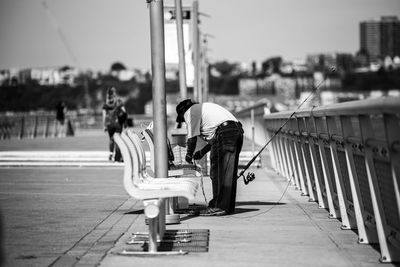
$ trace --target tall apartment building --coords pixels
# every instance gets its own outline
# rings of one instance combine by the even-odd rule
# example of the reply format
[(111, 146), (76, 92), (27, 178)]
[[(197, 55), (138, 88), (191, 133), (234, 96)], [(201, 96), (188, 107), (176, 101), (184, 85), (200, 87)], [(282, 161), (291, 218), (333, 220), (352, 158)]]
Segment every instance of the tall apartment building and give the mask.
[(379, 20), (371, 20), (360, 22), (360, 51), (367, 51), (371, 61), (373, 61), (379, 58), (382, 59), (388, 56), (392, 57), (396, 56), (400, 56), (400, 20), (395, 16), (384, 16)]

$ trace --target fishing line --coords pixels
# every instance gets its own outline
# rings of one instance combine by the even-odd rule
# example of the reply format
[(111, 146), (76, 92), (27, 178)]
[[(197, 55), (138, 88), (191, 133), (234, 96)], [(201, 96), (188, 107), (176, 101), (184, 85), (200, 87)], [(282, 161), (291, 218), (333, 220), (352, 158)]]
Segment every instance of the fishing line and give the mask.
[(257, 213), (257, 214), (246, 216), (237, 216), (233, 215), (223, 216), (221, 217), (228, 217), (238, 219), (246, 219), (256, 217), (267, 213), (277, 206), (283, 198), (285, 195), (288, 189), (293, 177), (293, 175), (292, 175), (285, 188), (282, 194), (279, 199), (275, 202), (273, 204), (270, 208), (265, 211)]
[[(205, 192), (204, 185), (204, 180), (203, 182), (204, 177), (202, 173), (201, 174), (201, 181), (200, 185), (202, 190), (202, 192), (206, 206), (208, 205), (208, 203)], [(196, 160), (193, 160), (194, 164), (195, 166), (196, 164)]]
[[(272, 141), (280, 132), (283, 128), (291, 119), (297, 112), (305, 102), (307, 102), (309, 98), (315, 94), (323, 83), (327, 80), (328, 76), (328, 73), (324, 79), (320, 81), (318, 85), (313, 87), (312, 91), (310, 93), (298, 106), (293, 112), (284, 122), (279, 128), (279, 129), (275, 131), (271, 138), (268, 141), (261, 149), (247, 164), (237, 177), (238, 180), (241, 176), (242, 177), (245, 184), (246, 185), (255, 179), (255, 175), (253, 172), (249, 172), (246, 176), (244, 174), (245, 172), (262, 152)], [(335, 72), (337, 70), (333, 67), (331, 67), (330, 72), (331, 73)]]

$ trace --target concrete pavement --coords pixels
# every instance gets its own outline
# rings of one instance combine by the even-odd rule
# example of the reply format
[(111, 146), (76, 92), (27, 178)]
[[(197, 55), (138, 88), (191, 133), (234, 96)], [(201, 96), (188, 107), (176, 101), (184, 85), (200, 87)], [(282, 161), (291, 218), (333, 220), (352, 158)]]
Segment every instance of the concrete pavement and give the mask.
[[(116, 253), (129, 248), (126, 243), (134, 232), (146, 231), (143, 215), (139, 216), (102, 261), (100, 266), (230, 266), (375, 266), (382, 266), (379, 262), (379, 252), (371, 246), (357, 244), (357, 234), (353, 231), (340, 229), (340, 222), (335, 219), (329, 219), (327, 211), (318, 208), (316, 203), (311, 202), (285, 180), (270, 169), (255, 169), (256, 180), (246, 186), (240, 181), (238, 189), (236, 214), (220, 217), (187, 217), (178, 225), (167, 226), (167, 229), (210, 229), (209, 251), (205, 253), (190, 253), (184, 256), (162, 257), (137, 257), (121, 256)], [(199, 194), (197, 200), (198, 204), (204, 204), (203, 196)], [(206, 190), (209, 197), (210, 184), (205, 182)]]
[[(127, 247), (126, 242), (133, 232), (143, 231), (147, 229), (142, 212), (142, 204), (128, 197), (123, 188), (122, 181), (123, 168), (112, 168), (104, 167), (68, 167), (0, 168), (0, 204), (4, 228), (4, 244), (7, 261), (5, 266), (199, 266), (379, 266), (379, 251), (369, 245), (358, 245), (356, 232), (348, 230), (340, 230), (340, 222), (335, 219), (329, 219), (327, 210), (319, 209), (316, 203), (311, 202), (283, 178), (269, 168), (255, 169), (256, 180), (246, 186), (239, 181), (236, 213), (230, 216), (218, 217), (182, 217), (181, 224), (167, 226), (167, 229), (210, 229), (209, 251), (201, 253), (190, 253), (184, 256), (164, 257), (129, 257), (116, 254)], [(49, 150), (74, 151), (78, 149), (92, 151), (104, 150), (108, 141), (102, 134), (94, 136), (81, 136), (58, 139), (16, 140), (0, 141), (0, 151), (36, 151)], [(209, 180), (206, 176), (204, 183), (206, 198), (210, 199), (211, 188)], [(195, 203), (204, 206), (205, 200), (200, 190)]]

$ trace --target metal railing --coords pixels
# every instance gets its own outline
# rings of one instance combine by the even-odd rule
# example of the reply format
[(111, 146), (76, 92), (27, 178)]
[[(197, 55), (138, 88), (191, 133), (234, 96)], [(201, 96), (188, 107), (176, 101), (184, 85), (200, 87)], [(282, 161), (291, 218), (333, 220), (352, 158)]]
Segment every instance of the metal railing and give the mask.
[[(43, 137), (41, 138), (53, 137), (57, 136), (60, 131), (60, 126), (57, 126), (57, 122), (54, 114), (47, 112), (33, 112), (29, 113), (20, 113), (4, 114), (0, 116), (0, 139), (4, 139), (17, 138), (21, 139), (26, 138), (36, 138)], [(69, 135), (73, 135), (73, 130), (70, 119), (66, 119), (63, 132)]]
[[(0, 114), (0, 139), (7, 139), (16, 138), (20, 139), (29, 138), (46, 138), (59, 136), (60, 128), (57, 124), (56, 116), (55, 112), (43, 111), (33, 111), (31, 112), (6, 112)], [(78, 131), (88, 129), (97, 129), (101, 130), (103, 127), (101, 112), (86, 112), (68, 111), (68, 112), (63, 130), (63, 136), (73, 136), (77, 130)], [(129, 117), (136, 126), (145, 128), (153, 119), (151, 116), (139, 114), (128, 115)]]
[(400, 98), (391, 97), (348, 102), (326, 106), (301, 109), (292, 116), (292, 111), (282, 112), (264, 115), (264, 128), (267, 132), (266, 141), (287, 121), (285, 125), (271, 143), (270, 151), (272, 163), (275, 169), (293, 183), (306, 196), (312, 201), (316, 201), (320, 208), (326, 208), (329, 212), (329, 217), (340, 219), (342, 223), (342, 229), (357, 229), (360, 243), (378, 243), (381, 251), (381, 262), (388, 262), (400, 261), (400, 105)]

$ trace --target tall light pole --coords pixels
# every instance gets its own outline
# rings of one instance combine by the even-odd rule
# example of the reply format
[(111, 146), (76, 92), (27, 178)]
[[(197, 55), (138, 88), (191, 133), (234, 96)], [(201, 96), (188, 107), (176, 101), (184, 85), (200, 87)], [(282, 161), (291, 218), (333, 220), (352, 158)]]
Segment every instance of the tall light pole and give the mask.
[(206, 35), (204, 35), (202, 49), (202, 70), (203, 90), (203, 101), (207, 101), (208, 100), (209, 86), (209, 77), (208, 68), (207, 51), (208, 47), (207, 46), (207, 42)]
[[(208, 44), (208, 38), (215, 38), (215, 36), (211, 34), (206, 33), (202, 33), (202, 44), (201, 48), (202, 54), (202, 58), (201, 62), (202, 70), (201, 75), (202, 73), (202, 82), (203, 88), (202, 86), (203, 94), (203, 101), (207, 101), (208, 100), (209, 88), (209, 70), (208, 72), (209, 66), (207, 52), (209, 51)], [(209, 17), (211, 16), (201, 13), (199, 14)]]
[(195, 0), (192, 5), (192, 44), (193, 50), (194, 72), (194, 81), (193, 90), (194, 100), (200, 102), (201, 102), (200, 93), (201, 84), (200, 71), (200, 57), (199, 32), (198, 23), (199, 19), (198, 2), (199, 1)]
[(166, 103), (165, 76), (164, 27), (163, 0), (147, 0), (150, 6), (150, 20), (151, 42), (151, 57), (152, 79), (153, 107), (154, 126), (155, 150), (157, 152), (155, 155), (155, 177), (168, 177), (167, 150)]
[[(164, 25), (163, 0), (146, 0), (149, 5), (150, 21), (151, 49), (152, 86), (153, 102), (154, 137), (154, 142), (156, 154), (154, 155), (155, 159), (155, 177), (168, 177), (167, 146), (166, 98), (165, 85), (165, 60)], [(161, 238), (165, 230), (165, 209), (168, 207), (161, 207), (159, 216), (160, 220), (158, 223), (154, 218), (149, 220), (149, 234), (158, 232), (152, 229), (159, 227)], [(152, 240), (149, 243), (149, 252), (157, 252), (157, 237), (153, 235), (148, 238)]]
[(186, 76), (185, 55), (184, 43), (183, 30), (183, 26), (182, 5), (182, 0), (175, 0), (175, 9), (176, 17), (177, 35), (178, 46), (179, 64), (179, 76), (180, 94), (181, 100), (183, 100), (187, 98)]

